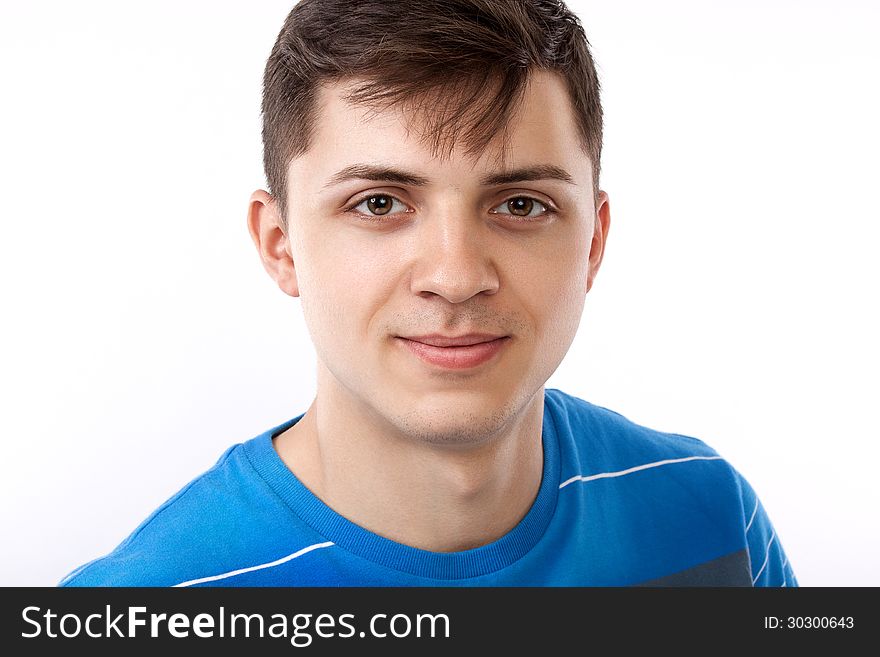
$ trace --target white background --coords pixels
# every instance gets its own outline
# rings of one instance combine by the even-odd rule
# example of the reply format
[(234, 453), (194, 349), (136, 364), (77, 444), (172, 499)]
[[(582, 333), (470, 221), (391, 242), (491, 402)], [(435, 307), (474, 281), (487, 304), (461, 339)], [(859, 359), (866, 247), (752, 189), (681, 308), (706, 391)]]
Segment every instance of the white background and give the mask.
[[(314, 392), (314, 356), (297, 301), (284, 295), (264, 273), (245, 227), (247, 198), (262, 185), (259, 109), (262, 69), (291, 1), (258, 2), (4, 2), (0, 11), (0, 293), (0, 435), (3, 441), (0, 465), (0, 585), (52, 585), (76, 565), (109, 551), (160, 503), (215, 461), (222, 451), (306, 410)], [(571, 1), (591, 40), (603, 85), (607, 127), (602, 185), (611, 194), (612, 224), (605, 260), (571, 352), (548, 383), (658, 429), (700, 437), (729, 459), (758, 490), (802, 585), (880, 585), (877, 398), (878, 354), (878, 117), (878, 3), (850, 1), (630, 2)]]

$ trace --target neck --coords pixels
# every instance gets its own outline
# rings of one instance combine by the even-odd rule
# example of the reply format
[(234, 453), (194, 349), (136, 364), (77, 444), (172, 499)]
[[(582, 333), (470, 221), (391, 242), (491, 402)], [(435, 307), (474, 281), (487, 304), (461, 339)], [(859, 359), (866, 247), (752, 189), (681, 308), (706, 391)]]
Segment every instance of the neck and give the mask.
[(322, 385), (320, 376), (317, 396), (302, 419), (275, 439), (275, 448), (286, 465), (319, 498), (338, 513), (369, 531), (400, 543), (435, 552), (450, 552), (474, 548), (496, 540), (511, 530), (528, 512), (539, 490), (543, 468), (541, 436), (543, 416), (543, 388), (499, 430), (481, 440), (472, 438), (465, 444), (430, 444), (400, 432), (360, 400), (354, 400), (341, 385)]

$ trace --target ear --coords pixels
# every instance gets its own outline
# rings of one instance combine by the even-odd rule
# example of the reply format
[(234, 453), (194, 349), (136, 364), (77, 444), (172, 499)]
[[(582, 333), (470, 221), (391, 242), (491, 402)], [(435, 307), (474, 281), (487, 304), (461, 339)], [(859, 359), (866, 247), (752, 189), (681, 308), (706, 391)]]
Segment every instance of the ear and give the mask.
[(596, 205), (596, 214), (590, 253), (589, 260), (589, 266), (586, 289), (586, 294), (590, 291), (601, 264), (610, 226), (610, 207), (607, 192), (600, 191), (597, 198)]
[(265, 269), (282, 291), (293, 297), (300, 297), (295, 269), (288, 237), (284, 230), (276, 199), (264, 190), (257, 190), (250, 197), (247, 220), (248, 229)]

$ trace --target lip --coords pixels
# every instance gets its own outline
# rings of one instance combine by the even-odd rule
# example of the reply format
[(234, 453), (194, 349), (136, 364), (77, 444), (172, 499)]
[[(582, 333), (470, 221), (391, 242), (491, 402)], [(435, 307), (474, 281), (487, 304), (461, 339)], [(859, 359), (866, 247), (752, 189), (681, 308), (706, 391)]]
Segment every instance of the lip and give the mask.
[(491, 341), (502, 338), (507, 336), (484, 333), (478, 333), (474, 332), (457, 336), (448, 336), (441, 334), (430, 334), (419, 336), (398, 336), (402, 338), (438, 347), (455, 347), (468, 346)]
[(509, 336), (500, 336), (473, 333), (461, 336), (444, 336), (439, 334), (406, 338), (401, 336), (396, 337), (413, 354), (428, 364), (447, 369), (469, 369), (487, 362), (499, 354), (509, 340)]

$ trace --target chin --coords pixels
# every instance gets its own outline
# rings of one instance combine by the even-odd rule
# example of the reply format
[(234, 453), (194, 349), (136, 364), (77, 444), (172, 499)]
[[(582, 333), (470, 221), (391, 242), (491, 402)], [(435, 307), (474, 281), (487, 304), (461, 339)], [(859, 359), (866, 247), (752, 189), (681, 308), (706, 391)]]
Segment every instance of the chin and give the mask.
[(519, 409), (512, 399), (495, 404), (475, 399), (473, 404), (469, 404), (458, 395), (445, 395), (439, 394), (431, 401), (410, 405), (405, 409), (399, 409), (389, 419), (401, 433), (419, 442), (434, 445), (475, 445), (489, 441), (496, 434), (508, 427), (515, 418)]

